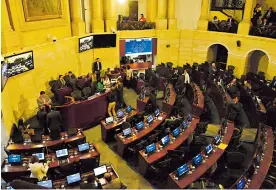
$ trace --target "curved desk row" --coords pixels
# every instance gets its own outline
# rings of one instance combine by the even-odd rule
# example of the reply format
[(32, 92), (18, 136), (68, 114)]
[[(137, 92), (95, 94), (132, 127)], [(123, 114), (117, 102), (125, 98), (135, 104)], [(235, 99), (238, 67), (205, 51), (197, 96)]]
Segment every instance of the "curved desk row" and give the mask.
[[(3, 162), (1, 169), (1, 174), (3, 179), (7, 182), (11, 181), (16, 178), (22, 176), (29, 176), (31, 172), (28, 166), (30, 158), (31, 157), (25, 157), (27, 158), (23, 158), (23, 164), (19, 165), (11, 166), (13, 165), (8, 164), (7, 160)], [(69, 156), (67, 160), (67, 163), (62, 164), (62, 166), (64, 166), (73, 163), (79, 162), (82, 160), (91, 158), (95, 158), (95, 165), (99, 166), (100, 154), (94, 144), (89, 151), (89, 152), (84, 153), (80, 153), (75, 149), (69, 149)], [(48, 154), (50, 155), (45, 155), (45, 159), (49, 160), (49, 171), (52, 169), (57, 168), (61, 166), (55, 154)]]
[[(147, 156), (145, 156), (145, 150), (143, 150), (139, 151), (139, 173), (144, 176), (145, 176), (149, 167), (163, 158), (167, 155), (169, 149), (170, 150), (174, 150), (178, 148), (183, 142), (185, 142), (194, 131), (196, 127), (198, 122), (199, 122), (199, 118), (195, 116), (193, 116), (193, 119), (191, 123), (188, 128), (184, 131), (180, 133), (180, 135), (173, 141), (169, 141), (172, 143), (167, 144), (164, 148), (160, 149), (160, 146), (161, 142), (157, 142), (156, 145), (157, 151)], [(172, 134), (170, 134), (170, 139), (173, 139)]]
[(13, 144), (9, 143), (6, 148), (10, 153), (24, 153), (22, 152), (28, 153), (28, 151), (38, 151), (39, 149), (50, 148), (53, 146), (63, 143), (65, 144), (69, 143), (73, 143), (75, 141), (79, 141), (83, 140), (84, 141), (86, 140), (86, 136), (84, 135), (82, 131), (79, 131), (77, 135), (71, 136), (69, 138), (67, 132), (62, 132), (61, 134), (61, 138), (57, 140), (51, 140), (49, 136), (44, 136), (42, 137), (43, 141), (42, 143), (29, 143), (17, 144)]
[(149, 98), (150, 97), (146, 96), (142, 99), (139, 99), (138, 97), (137, 102), (137, 108), (139, 112), (140, 110), (140, 112), (144, 110), (146, 106), (147, 102), (148, 104)]
[(126, 151), (127, 147), (133, 144), (138, 143), (139, 140), (148, 135), (161, 124), (164, 122), (167, 117), (167, 114), (163, 112), (161, 112), (161, 113), (157, 120), (154, 120), (148, 127), (145, 120), (144, 122), (144, 126), (146, 126), (140, 131), (138, 133), (134, 127), (132, 129), (132, 133), (130, 137), (125, 138), (122, 133), (117, 134), (115, 137), (117, 144), (117, 153), (123, 158), (124, 155)]
[[(171, 89), (170, 90), (170, 97), (168, 97), (167, 101), (165, 100), (163, 100), (162, 105), (162, 111), (166, 113), (167, 113), (168, 116), (170, 116), (172, 110), (175, 102), (176, 100), (176, 93), (174, 89), (172, 84), (168, 84), (167, 88)], [(166, 99), (166, 95), (165, 93), (165, 97)]]
[(198, 118), (201, 114), (203, 110), (204, 106), (204, 97), (202, 92), (198, 86), (194, 83), (193, 82), (192, 89), (193, 87), (194, 100), (192, 106), (193, 111), (193, 115), (198, 116)]
[(90, 127), (91, 125), (96, 123), (102, 119), (106, 117), (107, 113), (108, 102), (107, 98), (108, 92), (98, 95), (94, 95), (87, 100), (83, 101), (76, 102), (72, 101), (62, 106), (56, 106), (57, 110), (61, 112), (62, 118), (62, 123), (64, 127), (65, 130), (69, 128), (81, 128)]
[[(177, 174), (176, 170), (170, 174), (169, 173), (168, 184), (168, 188), (174, 189), (182, 188), (180, 189), (186, 188), (192, 183), (198, 179), (210, 168), (214, 165), (223, 154), (232, 137), (233, 132), (234, 128), (234, 124), (230, 121), (228, 121), (227, 127), (227, 131), (225, 131), (225, 135), (222, 141), (215, 151), (214, 151), (210, 154), (208, 159), (205, 158), (205, 161), (195, 168), (195, 170), (190, 173), (188, 173), (178, 179), (176, 178)], [(225, 146), (220, 146), (223, 145)]]

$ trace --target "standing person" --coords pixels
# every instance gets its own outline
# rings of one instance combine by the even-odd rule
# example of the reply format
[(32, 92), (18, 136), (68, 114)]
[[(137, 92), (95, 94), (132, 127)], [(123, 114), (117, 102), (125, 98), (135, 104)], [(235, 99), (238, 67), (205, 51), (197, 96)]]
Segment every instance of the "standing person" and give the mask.
[(111, 89), (111, 92), (109, 92), (108, 97), (108, 103), (109, 101), (108, 108), (108, 114), (110, 117), (114, 116), (112, 117), (116, 117), (116, 112), (115, 110), (117, 98), (117, 93), (116, 88), (114, 85)]
[(50, 137), (53, 138), (53, 139), (58, 137), (59, 134), (60, 136), (60, 131), (62, 127), (62, 117), (60, 112), (53, 109), (55, 108), (53, 106), (51, 111), (51, 108), (47, 106), (46, 109), (47, 114), (46, 118), (47, 126), (50, 130), (51, 132)]
[(254, 27), (256, 27), (260, 16), (262, 15), (261, 10), (262, 10), (260, 4), (257, 4), (254, 9), (253, 14), (253, 18), (251, 20)]
[(102, 68), (102, 65), (99, 58), (97, 58), (93, 64), (92, 72), (95, 73), (96, 73), (97, 79), (99, 81), (100, 76)]
[(31, 159), (31, 161), (29, 165), (30, 171), (31, 171), (31, 175), (30, 177), (36, 178), (39, 180), (37, 181), (42, 181), (43, 179), (47, 177), (47, 173), (49, 166), (48, 168), (48, 164), (44, 163), (43, 165), (43, 163), (39, 163), (39, 158), (35, 155), (33, 155)]
[(37, 102), (39, 110), (41, 110), (45, 109), (45, 106), (51, 106), (52, 104), (52, 102), (50, 98), (49, 99), (49, 95), (48, 97), (43, 90), (42, 92), (41, 90), (40, 95), (37, 99)]
[(186, 69), (184, 71), (184, 84), (190, 84), (190, 77)]
[(139, 21), (144, 22), (146, 22), (146, 19), (143, 14), (140, 14), (140, 18)]
[(57, 82), (57, 88), (60, 89), (66, 87), (66, 81), (64, 79), (63, 75), (59, 75), (59, 78)]
[(131, 66), (127, 65), (126, 76), (126, 84), (127, 88), (130, 88), (131, 86), (132, 70), (130, 70), (130, 67)]
[(118, 98), (118, 100), (120, 107), (121, 108), (125, 107), (126, 104), (125, 103), (123, 96), (123, 87), (122, 78), (118, 78), (117, 83)]

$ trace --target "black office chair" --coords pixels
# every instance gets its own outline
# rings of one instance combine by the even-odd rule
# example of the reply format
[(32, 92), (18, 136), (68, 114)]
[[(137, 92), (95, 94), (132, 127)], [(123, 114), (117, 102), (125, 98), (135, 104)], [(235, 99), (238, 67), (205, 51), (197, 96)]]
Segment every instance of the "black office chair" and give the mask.
[(151, 135), (147, 138), (149, 144), (156, 143), (158, 141), (158, 137), (159, 135), (160, 134), (156, 133)]
[(91, 95), (94, 95), (97, 91), (97, 84), (94, 80), (91, 84)]
[(195, 130), (195, 135), (205, 134), (207, 130), (208, 125), (208, 121), (206, 122), (201, 122), (197, 123), (197, 126)]
[(20, 180), (28, 182), (33, 184), (37, 184), (38, 180), (39, 179), (27, 176), (20, 176), (19, 178)]
[(147, 144), (148, 144), (147, 140), (140, 140), (142, 141), (133, 146), (128, 147), (128, 151), (131, 152), (132, 156), (128, 157), (128, 161), (132, 163), (133, 163), (133, 165), (137, 166), (138, 162), (138, 155), (140, 150), (144, 149)]
[(76, 140), (69, 142), (66, 143), (66, 145), (67, 145), (69, 149), (74, 148), (78, 147), (77, 146), (86, 142), (86, 136), (82, 137), (84, 138), (80, 138)]
[(82, 98), (86, 99), (91, 96), (92, 91), (90, 87), (85, 87), (82, 91), (82, 92), (84, 95), (84, 97)]
[(82, 159), (81, 159), (79, 163), (80, 171), (83, 173), (85, 173), (93, 171), (93, 169), (99, 166), (99, 158), (95, 157), (92, 158)]
[(42, 134), (33, 134), (35, 135), (31, 135), (31, 142), (34, 143), (38, 143), (42, 142)]
[(226, 156), (227, 160), (227, 164), (226, 166), (227, 172), (227, 176), (231, 178), (238, 179), (243, 173), (245, 169), (244, 166), (245, 155), (243, 153), (237, 152), (228, 152)]
[(52, 140), (56, 140), (60, 139), (61, 135), (60, 137), (60, 128), (59, 127), (55, 127), (55, 128), (48, 129), (49, 131), (49, 135), (51, 139)]
[(80, 101), (82, 96), (82, 92), (79, 90), (75, 90), (77, 91), (73, 91), (71, 94), (71, 95), (74, 99), (76, 101)]
[(49, 147), (48, 148), (49, 153), (55, 153), (57, 149), (58, 150), (66, 148), (66, 144), (65, 146), (64, 142), (59, 142), (61, 143), (58, 143)]
[(28, 182), (20, 180), (13, 180), (10, 184), (10, 186), (14, 189), (48, 189), (48, 188), (35, 184)]
[(150, 169), (151, 169), (152, 173), (154, 173), (154, 175), (151, 175), (149, 176), (153, 178), (152, 184), (155, 185), (159, 183), (166, 184), (168, 175), (171, 171), (171, 167), (170, 167), (172, 159), (171, 158), (167, 158), (166, 160), (159, 162), (156, 164), (152, 165)]
[(236, 151), (241, 147), (242, 143), (240, 143), (241, 133), (239, 129), (235, 128), (234, 129), (233, 134), (228, 146), (228, 151)]
[(122, 125), (122, 130), (126, 129), (131, 128), (131, 124), (128, 122), (123, 122)]
[(144, 81), (145, 79), (145, 74), (144, 73), (140, 73), (139, 75), (139, 79)]
[(62, 179), (69, 175), (75, 174), (76, 173), (80, 171), (77, 171), (77, 167), (75, 166), (77, 166), (75, 162), (71, 162), (73, 163), (63, 164), (65, 165), (60, 165), (59, 169), (55, 168), (54, 171), (53, 179), (54, 178), (56, 180)]
[(261, 186), (261, 189), (275, 189), (276, 187), (274, 182), (268, 179), (265, 179)]

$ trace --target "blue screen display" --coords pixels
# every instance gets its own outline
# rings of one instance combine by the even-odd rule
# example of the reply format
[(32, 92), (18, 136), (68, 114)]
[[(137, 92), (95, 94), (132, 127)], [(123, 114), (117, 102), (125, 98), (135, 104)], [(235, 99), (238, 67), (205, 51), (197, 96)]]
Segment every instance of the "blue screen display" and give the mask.
[(139, 130), (143, 129), (144, 125), (144, 122), (142, 121), (136, 124), (138, 130)]
[(88, 143), (84, 143), (79, 145), (78, 146), (78, 151), (80, 152), (84, 151), (89, 150), (89, 146), (90, 147)]
[(219, 144), (220, 142), (220, 135), (217, 135), (215, 138), (215, 144)]
[(31, 154), (37, 156), (39, 160), (44, 160), (45, 159), (44, 154), (45, 153), (34, 153), (36, 154)]
[(57, 150), (56, 153), (56, 157), (58, 158), (68, 156), (68, 150), (66, 149), (60, 149), (62, 150)]
[(185, 121), (183, 121), (183, 127), (185, 130), (188, 126), (188, 123)]
[(198, 154), (197, 156), (193, 158), (193, 159), (195, 166), (199, 165), (202, 161), (203, 159), (201, 154)]
[(151, 153), (155, 151), (156, 150), (156, 146), (153, 142), (153, 144), (146, 146), (146, 153)]
[(131, 132), (131, 128), (128, 128), (123, 130), (123, 135), (126, 136), (130, 135), (132, 131)]
[(155, 117), (158, 117), (160, 114), (160, 110), (159, 109), (155, 110), (154, 114), (155, 112)]
[(21, 161), (21, 155), (9, 155), (8, 158), (8, 162), (11, 163), (20, 163)]
[(243, 177), (237, 184), (237, 189), (243, 189), (246, 183), (245, 184), (245, 180)]
[(49, 180), (45, 181), (37, 182), (38, 185), (49, 188), (52, 188), (52, 180)]
[(124, 112), (121, 110), (120, 109), (117, 113), (117, 117), (120, 118), (122, 118), (124, 116)]
[(181, 166), (177, 169), (177, 173), (178, 177), (182, 176), (184, 174), (189, 171), (187, 164), (185, 164)]
[(209, 154), (211, 153), (213, 149), (212, 144), (210, 144), (204, 149), (206, 149), (206, 153)]
[(70, 184), (81, 181), (80, 173), (75, 173), (77, 174), (70, 175), (66, 177), (67, 181), (67, 184)]
[(172, 133), (173, 133), (173, 137), (177, 137), (180, 133), (180, 128), (179, 127), (175, 129), (174, 129)]
[(151, 54), (152, 52), (152, 39), (150, 38), (143, 38), (141, 39), (126, 39), (125, 42), (125, 53), (127, 57), (127, 55), (136, 54)]
[(151, 115), (150, 114), (147, 118), (147, 122), (150, 123), (153, 121), (153, 116)]
[(165, 145), (169, 143), (170, 142), (170, 138), (169, 135), (166, 136), (161, 139), (162, 144)]
[(129, 105), (128, 107), (127, 105), (126, 112), (127, 113), (128, 113), (132, 111), (132, 107)]

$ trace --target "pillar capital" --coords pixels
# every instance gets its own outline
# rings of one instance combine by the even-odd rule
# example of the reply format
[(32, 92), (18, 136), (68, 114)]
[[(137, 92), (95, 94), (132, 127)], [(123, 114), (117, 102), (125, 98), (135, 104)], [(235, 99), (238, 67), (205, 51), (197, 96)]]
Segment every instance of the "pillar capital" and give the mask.
[(254, 0), (246, 0), (246, 1), (244, 9), (243, 21), (240, 24), (239, 22), (238, 30), (238, 34), (247, 35), (249, 34), (249, 32), (251, 24), (251, 17), (253, 12)]
[(104, 28), (103, 13), (103, 6), (102, 8), (103, 2), (100, 1), (102, 0), (90, 0), (90, 5), (92, 16), (92, 32), (95, 33), (100, 33), (104, 32)]
[(158, 0), (157, 3), (157, 12), (156, 25), (156, 29), (167, 29), (167, 20), (166, 16), (167, 10), (167, 0)]
[(155, 22), (156, 17), (157, 15), (156, 16), (157, 10), (157, 0), (148, 0), (146, 1), (147, 5), (147, 21), (151, 22)]
[(210, 4), (210, 0), (202, 0), (201, 8), (201, 12), (200, 17), (197, 24), (197, 29), (200, 30), (205, 30), (205, 32), (208, 28), (208, 20), (209, 10)]
[(111, 27), (112, 28), (116, 30), (117, 30), (117, 6), (116, 1), (112, 0), (105, 0), (105, 30), (107, 32), (111, 31)]
[(82, 18), (81, 13), (81, 1), (79, 0), (70, 0), (70, 6), (71, 22), (71, 26), (72, 34), (75, 36), (77, 36), (85, 34), (85, 24)]

